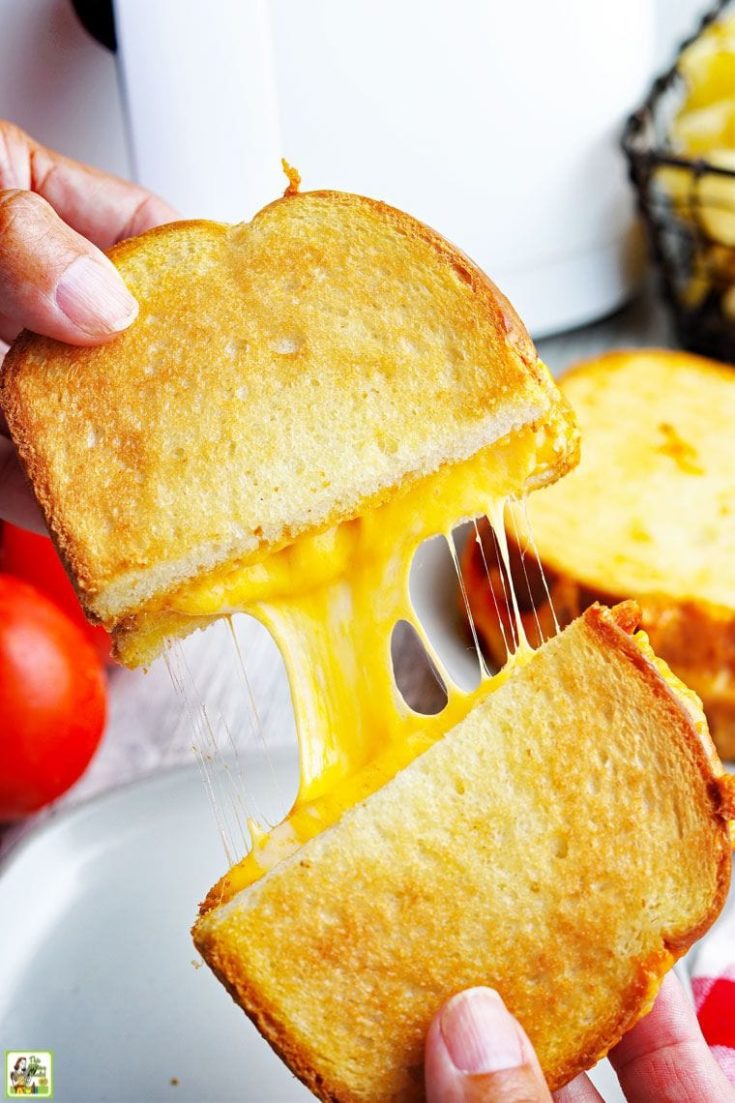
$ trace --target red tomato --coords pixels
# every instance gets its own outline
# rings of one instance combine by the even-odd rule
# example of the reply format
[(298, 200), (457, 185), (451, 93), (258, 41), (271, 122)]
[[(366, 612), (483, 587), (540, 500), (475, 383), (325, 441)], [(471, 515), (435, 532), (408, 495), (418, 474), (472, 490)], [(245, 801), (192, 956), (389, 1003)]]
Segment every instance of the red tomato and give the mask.
[(2, 527), (2, 537), (0, 541), (0, 571), (4, 571), (30, 582), (53, 600), (82, 630), (104, 660), (110, 658), (110, 636), (102, 627), (90, 625), (86, 619), (76, 594), (56, 551), (50, 539), (6, 523)]
[(7, 574), (0, 574), (0, 821), (22, 817), (55, 799), (77, 780), (89, 763), (103, 732), (106, 709), (104, 673), (100, 659), (82, 632), (59, 608), (33, 586)]

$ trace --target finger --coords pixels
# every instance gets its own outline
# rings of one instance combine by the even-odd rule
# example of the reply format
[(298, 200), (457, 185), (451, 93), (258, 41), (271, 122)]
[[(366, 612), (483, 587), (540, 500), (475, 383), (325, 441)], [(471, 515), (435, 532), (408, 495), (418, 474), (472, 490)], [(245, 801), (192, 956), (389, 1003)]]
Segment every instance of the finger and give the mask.
[(44, 535), (48, 535), (42, 514), (20, 465), (12, 442), (4, 436), (0, 436), (0, 520), (5, 520), (19, 526)]
[(130, 324), (137, 314), (137, 304), (112, 263), (93, 245), (65, 224), (43, 198), (31, 192), (0, 191), (0, 318), (4, 321), (0, 338), (10, 341), (22, 327), (78, 346), (96, 344), (109, 339)]
[(553, 1094), (554, 1103), (604, 1103), (603, 1098), (585, 1073), (577, 1077), (563, 1088)]
[(664, 1103), (735, 1103), (735, 1092), (714, 1059), (701, 1033), (694, 1010), (675, 976), (672, 972), (665, 979), (652, 1011), (627, 1034), (609, 1055), (629, 1103), (649, 1103), (654, 1100)]
[(116, 242), (177, 218), (177, 213), (165, 202), (145, 189), (64, 156), (39, 144), (12, 123), (0, 121), (0, 190), (17, 189), (36, 192), (47, 200), (65, 222), (101, 248), (108, 248)]
[(425, 1060), (426, 1090), (427, 1103), (551, 1103), (551, 1098), (534, 1052), (524, 1031), (506, 1009), (499, 995), (490, 988), (474, 988), (453, 997), (434, 1018), (427, 1034)]

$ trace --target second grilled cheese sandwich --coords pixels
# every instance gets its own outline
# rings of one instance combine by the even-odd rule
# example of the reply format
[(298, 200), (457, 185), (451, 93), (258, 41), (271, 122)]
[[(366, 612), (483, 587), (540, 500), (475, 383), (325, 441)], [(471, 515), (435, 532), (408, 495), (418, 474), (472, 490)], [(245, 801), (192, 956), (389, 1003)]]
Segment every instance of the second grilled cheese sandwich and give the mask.
[[(595, 600), (610, 602), (633, 598), (642, 610), (642, 623), (656, 650), (702, 698), (716, 744), (723, 757), (735, 758), (735, 478), (732, 461), (732, 427), (735, 422), (735, 376), (731, 367), (677, 350), (643, 349), (611, 353), (576, 366), (560, 379), (560, 386), (579, 416), (584, 442), (581, 464), (561, 484), (530, 499), (526, 513), (513, 508), (506, 516), (513, 574), (523, 595), (523, 625), (533, 642), (555, 631), (550, 604), (535, 563), (536, 551), (543, 565), (558, 619), (566, 624)], [(495, 604), (503, 605), (496, 551), (486, 531), (484, 546), (469, 542), (462, 566), (475, 619), (489, 642), (495, 660), (502, 663), (506, 649)], [(525, 564), (533, 592), (530, 596), (517, 550), (528, 541), (527, 524), (534, 544)], [(496, 593), (493, 599), (488, 580), (488, 568)]]

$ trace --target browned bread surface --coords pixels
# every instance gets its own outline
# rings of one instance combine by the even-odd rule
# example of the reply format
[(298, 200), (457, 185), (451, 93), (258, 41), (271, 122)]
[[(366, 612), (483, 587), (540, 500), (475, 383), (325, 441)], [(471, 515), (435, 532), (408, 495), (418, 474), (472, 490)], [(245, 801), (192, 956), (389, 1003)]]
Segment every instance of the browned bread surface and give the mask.
[[(732, 368), (681, 352), (643, 350), (609, 354), (577, 366), (558, 381), (577, 414), (583, 438), (581, 465), (555, 488), (545, 489), (528, 502), (527, 513), (535, 544), (546, 573), (557, 618), (565, 625), (595, 600), (611, 603), (633, 597), (641, 607), (641, 623), (657, 653), (701, 696), (716, 745), (722, 757), (735, 758), (735, 466), (732, 461), (735, 414), (735, 373)], [(473, 540), (467, 544), (462, 565), (474, 617), (497, 663), (504, 662), (506, 650), (485, 570), (487, 561), (506, 630), (507, 624), (495, 550), (485, 528), (483, 553)], [(531, 548), (524, 565), (532, 581), (533, 601), (524, 601), (528, 591), (517, 551), (525, 542), (522, 518), (508, 522), (514, 577), (525, 604), (524, 625), (533, 643), (539, 641), (534, 604), (545, 636), (554, 630), (553, 620)]]
[[(381, 203), (342, 193), (314, 192), (285, 196), (239, 227), (194, 221), (166, 226), (115, 247), (111, 256), (141, 306), (137, 322), (109, 345), (93, 349), (72, 348), (31, 334), (21, 335), (5, 361), (0, 392), (2, 408), (53, 535), (88, 613), (113, 628), (125, 621), (128, 636), (139, 628), (135, 616), (187, 579), (258, 554), (349, 517), (442, 465), (460, 460), (519, 427), (556, 419), (555, 433), (565, 426), (569, 440), (560, 448), (554, 478), (573, 462), (571, 419), (518, 318), (500, 292), (467, 258), (423, 224)], [(151, 616), (145, 628), (157, 649), (156, 626)]]
[(629, 635), (635, 610), (628, 605), (612, 612), (594, 606), (560, 636), (550, 641), (451, 732), (375, 794), (252, 886), (201, 917), (194, 929), (195, 942), (208, 963), (290, 1067), (321, 1099), (350, 1103), (380, 1099), (403, 1103), (423, 1099), (422, 1052), (427, 1025), (443, 999), (469, 985), (495, 985), (531, 1036), (552, 1089), (596, 1062), (650, 1006), (665, 971), (715, 919), (727, 894), (731, 861), (728, 823), (735, 806), (695, 699), (667, 678)]

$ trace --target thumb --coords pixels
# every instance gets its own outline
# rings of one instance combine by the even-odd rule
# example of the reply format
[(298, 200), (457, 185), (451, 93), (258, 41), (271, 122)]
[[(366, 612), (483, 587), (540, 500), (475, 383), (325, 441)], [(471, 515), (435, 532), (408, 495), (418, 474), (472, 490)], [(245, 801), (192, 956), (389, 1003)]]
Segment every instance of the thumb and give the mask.
[(72, 344), (93, 345), (109, 339), (130, 324), (137, 314), (137, 304), (112, 263), (102, 252), (63, 222), (44, 198), (27, 190), (0, 191), (0, 339), (11, 341), (23, 327)]
[(434, 1018), (427, 1034), (425, 1064), (427, 1103), (551, 1103), (551, 1098), (536, 1056), (524, 1031), (506, 1009), (500, 997), (493, 989), (478, 987), (453, 996)]

